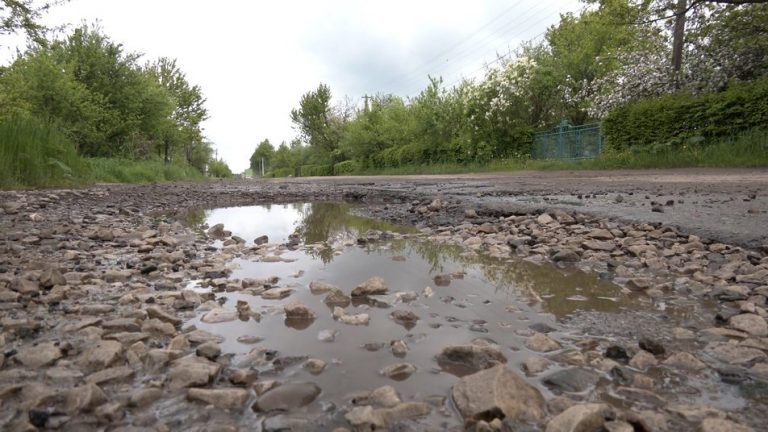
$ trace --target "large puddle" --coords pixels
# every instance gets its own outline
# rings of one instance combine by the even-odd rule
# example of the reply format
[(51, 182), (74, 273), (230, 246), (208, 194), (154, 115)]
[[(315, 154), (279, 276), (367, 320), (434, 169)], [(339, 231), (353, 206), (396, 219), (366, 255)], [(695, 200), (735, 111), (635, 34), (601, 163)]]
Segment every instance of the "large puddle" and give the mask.
[[(186, 221), (202, 229), (219, 223), (252, 245), (255, 238), (265, 235), (270, 239), (266, 246), (274, 260), (246, 254), (231, 261), (232, 279), (277, 277), (277, 287), (294, 289), (290, 296), (275, 301), (234, 291), (217, 293), (217, 299), (225, 309), (234, 310), (238, 302), (244, 302), (262, 315), (261, 320), (233, 321), (211, 324), (200, 321), (201, 314), (186, 324), (223, 336), (222, 351), (234, 354), (233, 363), (259, 345), (273, 351), (286, 361), (260, 369), (260, 379), (273, 379), (283, 382), (312, 381), (323, 390), (317, 401), (297, 411), (306, 414), (329, 412), (349, 404), (355, 393), (392, 384), (404, 400), (431, 401), (445, 409), (435, 409), (426, 421), (433, 425), (461, 424), (445, 398), (463, 370), (441, 367), (435, 358), (446, 345), (468, 343), (481, 337), (502, 346), (510, 368), (519, 371), (525, 358), (543, 355), (526, 349), (525, 341), (534, 329), (552, 331), (551, 335), (565, 344), (563, 350), (554, 354), (566, 356), (575, 350), (581, 335), (565, 332), (559, 322), (578, 312), (588, 311), (609, 314), (629, 310), (655, 310), (656, 306), (625, 296), (619, 287), (595, 274), (514, 259), (503, 260), (468, 252), (456, 246), (436, 244), (420, 239), (415, 228), (395, 225), (352, 215), (348, 204), (313, 203), (229, 208), (191, 212)], [(348, 296), (353, 288), (374, 276), (383, 277), (390, 293), (353, 302), (346, 310), (347, 314), (368, 313), (369, 325), (352, 326), (333, 319), (333, 308), (322, 302), (326, 294), (314, 295), (308, 286), (316, 280), (339, 286)], [(297, 300), (316, 314), (315, 320), (288, 321), (282, 307)], [(414, 364), (417, 370), (408, 376), (386, 377), (379, 373), (383, 368), (403, 362)], [(317, 358), (328, 364), (320, 374), (313, 374), (301, 366), (304, 358)], [(411, 311), (419, 318), (414, 322), (398, 322), (390, 315), (395, 311)], [(409, 351), (403, 356), (394, 355), (390, 345), (393, 341), (404, 341)], [(538, 377), (528, 379), (547, 396), (553, 397)], [(548, 372), (559, 370), (555, 364)]]

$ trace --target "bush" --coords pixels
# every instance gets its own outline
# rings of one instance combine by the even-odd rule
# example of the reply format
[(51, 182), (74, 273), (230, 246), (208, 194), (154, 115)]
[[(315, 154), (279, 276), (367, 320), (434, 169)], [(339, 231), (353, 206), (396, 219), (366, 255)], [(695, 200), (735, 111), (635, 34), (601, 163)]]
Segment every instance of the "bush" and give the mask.
[(727, 90), (721, 92), (698, 95), (682, 92), (651, 99), (643, 100), (620, 107), (610, 112), (604, 120), (602, 126), (607, 146), (616, 149), (657, 144), (666, 144), (671, 141), (683, 142), (700, 137), (708, 139), (736, 135), (743, 131), (768, 124), (768, 78), (757, 81), (731, 84)]
[(360, 166), (357, 162), (350, 160), (339, 162), (333, 166), (333, 174), (337, 176), (344, 175), (350, 175), (355, 173), (360, 170)]
[(333, 176), (333, 165), (302, 165), (300, 169), (300, 173), (302, 177), (323, 176)]

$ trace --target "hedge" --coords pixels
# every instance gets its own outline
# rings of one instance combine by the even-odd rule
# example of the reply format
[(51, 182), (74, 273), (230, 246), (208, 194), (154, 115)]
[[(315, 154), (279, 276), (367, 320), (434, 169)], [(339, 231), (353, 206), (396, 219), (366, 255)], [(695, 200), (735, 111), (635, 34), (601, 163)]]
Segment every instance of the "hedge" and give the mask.
[(274, 178), (279, 177), (289, 177), (294, 175), (295, 173), (295, 169), (293, 168), (280, 168), (278, 169), (273, 169), (269, 174), (269, 176)]
[(302, 177), (321, 176), (333, 176), (333, 165), (302, 165), (300, 169), (300, 174)]
[(351, 160), (341, 162), (337, 163), (333, 166), (333, 175), (339, 176), (340, 175), (348, 175), (353, 174), (360, 169), (360, 165), (355, 161)]
[(725, 91), (698, 95), (682, 92), (651, 99), (646, 99), (620, 107), (610, 112), (603, 121), (602, 126), (606, 145), (615, 149), (665, 143), (675, 140), (682, 140), (701, 137), (708, 138), (731, 136), (743, 131), (768, 124), (768, 78), (755, 81), (743, 83), (732, 83)]

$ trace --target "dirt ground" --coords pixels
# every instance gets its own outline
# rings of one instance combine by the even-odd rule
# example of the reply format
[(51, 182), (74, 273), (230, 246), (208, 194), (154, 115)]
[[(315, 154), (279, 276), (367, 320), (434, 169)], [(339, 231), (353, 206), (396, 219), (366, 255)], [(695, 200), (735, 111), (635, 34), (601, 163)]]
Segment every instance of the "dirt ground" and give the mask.
[[(315, 179), (310, 181), (342, 185), (358, 185), (371, 190), (403, 191), (428, 195), (441, 194), (458, 197), (468, 203), (504, 212), (525, 212), (556, 208), (568, 209), (627, 221), (660, 222), (700, 236), (756, 248), (768, 245), (768, 169), (682, 169), (676, 170), (526, 172), (457, 175)], [(652, 212), (655, 202), (661, 204), (656, 208), (664, 212)]]
[[(5, 430), (162, 430), (252, 430), (257, 423), (265, 430), (356, 430), (380, 423), (399, 430), (461, 430), (477, 423), (477, 430), (518, 430), (531, 419), (507, 417), (493, 425), (480, 418), (494, 406), (475, 414), (451, 404), (446, 395), (460, 385), (459, 376), (441, 375), (443, 390), (424, 396), (420, 379), (433, 384), (433, 357), (448, 341), (427, 344), (406, 334), (400, 342), (413, 345), (406, 359), (420, 366), (396, 364), (416, 372), (389, 409), (341, 396), (332, 404), (296, 405), (295, 401), (312, 402), (324, 384), (327, 398), (343, 362), (336, 364), (327, 352), (308, 366), (299, 363), (315, 352), (293, 352), (295, 344), (279, 345), (283, 333), (298, 312), (331, 328), (341, 327), (342, 337), (355, 331), (345, 319), (374, 319), (377, 332), (392, 321), (388, 310), (353, 304), (328, 312), (312, 290), (312, 272), (303, 280), (302, 260), (280, 258), (298, 245), (240, 238), (216, 224), (204, 233), (184, 224), (188, 210), (284, 203), (351, 202), (356, 213), (421, 227), (417, 241), (464, 247), (461, 257), (486, 256), (507, 260), (504, 269), (530, 269), (516, 283), (544, 274), (556, 279), (539, 280), (538, 286), (563, 291), (566, 279), (579, 286), (572, 292), (512, 299), (506, 292), (462, 288), (464, 271), (457, 272), (453, 290), (434, 293), (428, 284), (455, 278), (453, 273), (433, 277), (431, 270), (418, 272), (424, 292), (410, 295), (419, 305), (396, 305), (411, 322), (421, 317), (424, 332), (449, 334), (450, 344), (474, 340), (456, 348), (482, 354), (489, 350), (502, 361), (505, 376), (522, 372), (549, 400), (537, 397), (535, 425), (567, 423), (574, 430), (582, 428), (583, 413), (594, 409), (607, 430), (748, 430), (764, 424), (768, 366), (768, 284), (768, 169), (689, 169), (685, 170), (534, 172), (425, 176), (302, 178), (137, 185), (100, 184), (86, 189), (0, 191), (0, 429)], [(597, 299), (634, 305), (607, 312), (584, 310), (556, 320), (546, 305), (590, 301), (589, 285), (612, 282), (611, 297), (595, 294)], [(352, 260), (379, 256), (358, 251), (360, 243), (389, 251), (392, 234), (370, 232), (332, 250)], [(227, 323), (247, 323), (269, 338), (242, 339), (258, 345), (246, 353), (227, 352)], [(237, 257), (270, 267), (297, 261), (282, 278), (233, 277)], [(385, 267), (378, 261), (365, 268), (357, 262), (337, 269), (347, 280), (352, 268), (362, 272), (343, 284), (345, 289)], [(376, 391), (394, 391), (388, 386), (371, 389), (384, 370), (366, 370), (357, 386), (370, 400)], [(460, 380), (472, 388), (486, 388), (490, 374), (474, 373)], [(414, 276), (400, 268), (385, 272), (394, 286), (411, 286), (396, 278)], [(471, 338), (490, 330), (489, 336), (510, 338), (498, 346)], [(312, 382), (281, 386), (276, 380), (295, 380), (298, 375)], [(327, 365), (329, 370), (319, 378), (304, 369)], [(260, 411), (287, 411), (291, 415), (263, 416)], [(385, 261), (387, 266), (403, 266), (404, 257)], [(385, 350), (376, 359), (400, 362)], [(243, 216), (247, 225), (264, 223), (258, 218)], [(483, 395), (469, 392), (466, 400), (481, 400)], [(314, 327), (305, 340), (316, 342)], [(354, 355), (369, 355), (354, 346)], [(346, 364), (371, 366), (362, 360)], [(310, 290), (292, 290), (307, 283)]]

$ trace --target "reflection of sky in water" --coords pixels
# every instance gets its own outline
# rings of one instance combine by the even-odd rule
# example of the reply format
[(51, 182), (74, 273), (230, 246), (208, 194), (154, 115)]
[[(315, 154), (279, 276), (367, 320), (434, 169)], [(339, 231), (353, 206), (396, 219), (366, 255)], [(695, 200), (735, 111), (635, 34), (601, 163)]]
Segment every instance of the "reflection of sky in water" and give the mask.
[(302, 211), (310, 204), (288, 204), (283, 205), (257, 206), (222, 208), (206, 211), (206, 222), (210, 226), (220, 223), (224, 224), (225, 229), (243, 238), (249, 243), (261, 235), (268, 235), (270, 243), (282, 243), (287, 241), (289, 235), (295, 231), (302, 219)]
[[(305, 249), (285, 253), (283, 257), (297, 260), (292, 263), (273, 263), (239, 259), (234, 262), (241, 267), (232, 277), (263, 277), (276, 275), (287, 281), (299, 270), (306, 272), (308, 277), (323, 275), (323, 279), (333, 279), (333, 275), (342, 275), (347, 282), (358, 283), (366, 279), (366, 274), (378, 274), (392, 280), (408, 275), (407, 280), (422, 280), (409, 289), (419, 290), (432, 283), (432, 275), (461, 269), (467, 272), (467, 278), (482, 281), (480, 285), (502, 295), (506, 294), (538, 304), (542, 310), (561, 318), (580, 310), (617, 311), (630, 305), (630, 298), (621, 295), (618, 287), (609, 281), (600, 280), (596, 273), (586, 273), (573, 268), (559, 269), (549, 264), (535, 264), (521, 260), (493, 258), (482, 254), (465, 254), (465, 250), (459, 246), (415, 240), (374, 243), (336, 257), (331, 248), (319, 250)], [(306, 243), (325, 242), (331, 243), (340, 236), (353, 239), (370, 229), (408, 232), (414, 228), (388, 224), (382, 221), (355, 216), (349, 213), (350, 205), (341, 203), (294, 203), (296, 204), (223, 208), (205, 211), (205, 222), (210, 226), (218, 223), (250, 243), (258, 236), (268, 235), (271, 243), (284, 243), (290, 234), (297, 232)], [(395, 254), (408, 257), (407, 264), (396, 263), (391, 259)]]

